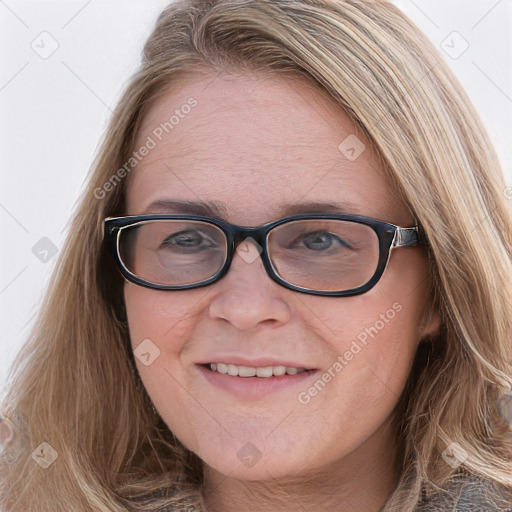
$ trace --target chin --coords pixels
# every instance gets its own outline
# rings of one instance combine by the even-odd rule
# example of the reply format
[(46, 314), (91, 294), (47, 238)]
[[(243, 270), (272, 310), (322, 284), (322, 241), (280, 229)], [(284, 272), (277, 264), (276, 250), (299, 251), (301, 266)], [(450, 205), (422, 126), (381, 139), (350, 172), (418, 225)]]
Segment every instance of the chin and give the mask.
[(287, 477), (298, 476), (298, 472), (295, 468), (300, 467), (302, 472), (305, 468), (299, 460), (291, 464), (292, 461), (287, 461), (283, 464), (283, 456), (267, 456), (267, 458), (263, 457), (251, 466), (252, 462), (243, 463), (236, 459), (229, 458), (222, 461), (216, 461), (212, 465), (208, 461), (204, 461), (207, 466), (212, 470), (234, 479), (253, 482), (258, 481), (264, 482)]
[[(307, 474), (321, 466), (321, 461), (315, 461), (311, 455), (313, 451), (306, 451), (290, 444), (290, 439), (284, 439), (282, 444), (259, 443), (245, 442), (240, 442), (230, 439), (231, 443), (221, 444), (216, 444), (214, 450), (209, 449), (199, 450), (195, 452), (211, 470), (236, 479), (247, 481), (268, 481), (281, 478), (298, 476), (302, 473)], [(325, 460), (326, 465), (331, 461)]]

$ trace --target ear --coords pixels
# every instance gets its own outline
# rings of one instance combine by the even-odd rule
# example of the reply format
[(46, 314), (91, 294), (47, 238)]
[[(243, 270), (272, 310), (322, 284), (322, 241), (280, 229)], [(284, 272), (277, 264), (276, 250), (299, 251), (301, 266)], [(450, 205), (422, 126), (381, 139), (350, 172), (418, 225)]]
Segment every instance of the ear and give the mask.
[(439, 311), (431, 305), (425, 309), (425, 312), (419, 327), (420, 340), (425, 341), (433, 339), (440, 331), (441, 327), (441, 315)]

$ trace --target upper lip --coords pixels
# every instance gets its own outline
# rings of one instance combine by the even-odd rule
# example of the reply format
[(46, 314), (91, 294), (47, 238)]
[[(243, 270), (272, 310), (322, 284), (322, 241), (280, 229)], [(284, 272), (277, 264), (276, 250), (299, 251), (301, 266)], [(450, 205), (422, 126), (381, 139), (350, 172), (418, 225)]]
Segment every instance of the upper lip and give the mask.
[(211, 356), (211, 358), (196, 363), (201, 365), (215, 363), (233, 364), (238, 366), (259, 367), (282, 366), (294, 368), (314, 369), (313, 367), (297, 362), (288, 360), (271, 358), (267, 357), (248, 359), (235, 355), (231, 356), (228, 355), (224, 356)]

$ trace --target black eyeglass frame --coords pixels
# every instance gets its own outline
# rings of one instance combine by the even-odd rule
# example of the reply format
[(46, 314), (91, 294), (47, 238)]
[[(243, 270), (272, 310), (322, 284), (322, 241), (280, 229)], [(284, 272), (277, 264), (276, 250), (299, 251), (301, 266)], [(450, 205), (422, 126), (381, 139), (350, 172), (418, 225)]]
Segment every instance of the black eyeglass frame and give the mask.
[[(289, 216), (255, 227), (238, 226), (217, 218), (191, 214), (151, 214), (117, 217), (107, 217), (104, 221), (104, 238), (123, 276), (129, 281), (142, 286), (159, 290), (181, 290), (202, 287), (215, 282), (228, 273), (237, 245), (250, 236), (262, 247), (261, 257), (267, 273), (272, 280), (288, 289), (314, 295), (344, 297), (358, 295), (368, 291), (375, 286), (382, 276), (389, 260), (391, 248), (417, 246), (420, 242), (419, 230), (417, 226), (404, 228), (393, 224), (371, 218), (357, 215), (333, 213), (310, 213)], [(267, 250), (267, 240), (269, 232), (274, 228), (293, 221), (310, 220), (342, 220), (361, 224), (371, 227), (377, 235), (379, 242), (379, 259), (376, 271), (366, 283), (353, 289), (338, 291), (315, 290), (298, 286), (288, 282), (279, 276), (271, 263)], [(122, 230), (137, 224), (155, 220), (170, 220), (199, 221), (211, 224), (221, 229), (225, 233), (227, 244), (227, 253), (225, 263), (217, 273), (209, 278), (200, 282), (183, 285), (162, 285), (145, 280), (132, 273), (124, 264), (121, 258), (119, 247)]]

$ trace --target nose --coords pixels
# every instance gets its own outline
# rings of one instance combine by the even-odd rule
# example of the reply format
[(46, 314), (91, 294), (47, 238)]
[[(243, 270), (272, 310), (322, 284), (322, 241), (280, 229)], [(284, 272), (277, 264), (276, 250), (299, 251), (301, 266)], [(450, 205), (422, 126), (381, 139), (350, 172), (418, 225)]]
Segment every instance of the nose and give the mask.
[(254, 329), (262, 325), (277, 326), (286, 323), (291, 317), (291, 311), (286, 299), (286, 294), (295, 292), (286, 289), (274, 282), (267, 274), (257, 247), (254, 242), (245, 240), (239, 245), (234, 253), (230, 268), (227, 274), (214, 285), (215, 289), (209, 307), (209, 314), (212, 319), (221, 319), (228, 322), (238, 329), (245, 331)]

